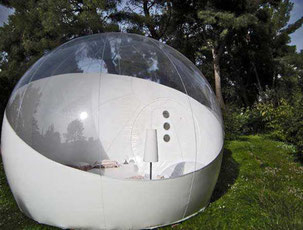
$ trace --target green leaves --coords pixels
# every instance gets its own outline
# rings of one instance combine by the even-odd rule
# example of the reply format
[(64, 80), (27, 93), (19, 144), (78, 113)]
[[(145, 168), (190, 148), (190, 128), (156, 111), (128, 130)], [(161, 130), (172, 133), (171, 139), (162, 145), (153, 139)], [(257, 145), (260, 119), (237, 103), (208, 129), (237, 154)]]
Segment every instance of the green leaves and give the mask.
[(233, 29), (237, 29), (246, 27), (257, 23), (257, 17), (249, 13), (243, 14), (239, 16), (235, 16), (235, 14), (234, 13), (224, 12), (220, 12), (213, 10), (212, 11), (208, 10), (202, 10), (198, 12), (198, 16), (201, 20), (203, 24), (212, 26), (214, 28), (222, 27), (224, 29), (222, 30)]
[(46, 52), (73, 38), (85, 35), (109, 31), (115, 31), (119, 30), (118, 24), (110, 19), (111, 15), (116, 12), (116, 7), (117, 1), (103, 0), (75, 0), (71, 1), (51, 0), (36, 0), (20, 1), (5, 1), (6, 5), (13, 7), (16, 12), (10, 16), (9, 23), (0, 29), (0, 50), (6, 58), (0, 58), (0, 114), (4, 111), (8, 97), (13, 87), (27, 69)]
[(198, 12), (198, 16), (202, 21), (205, 25), (220, 26), (226, 28), (232, 26), (233, 23), (235, 18), (234, 14), (226, 12), (220, 12), (212, 10), (202, 10)]

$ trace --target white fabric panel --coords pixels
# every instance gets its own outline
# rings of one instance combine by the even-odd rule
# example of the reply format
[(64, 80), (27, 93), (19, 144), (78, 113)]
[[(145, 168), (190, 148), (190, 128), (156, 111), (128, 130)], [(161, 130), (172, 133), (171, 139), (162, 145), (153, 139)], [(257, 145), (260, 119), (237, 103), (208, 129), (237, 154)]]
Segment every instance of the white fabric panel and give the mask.
[(102, 193), (100, 176), (71, 168), (55, 162), (46, 158), (31, 148), (18, 137), (4, 116), (1, 147), (3, 155), (2, 156), (6, 175), (11, 189), (17, 202), (19, 207), (25, 214), (39, 222), (64, 228), (76, 228), (83, 227), (93, 229), (99, 228), (100, 229), (104, 228), (104, 222), (101, 217), (105, 216), (101, 197)]
[[(193, 173), (172, 179), (150, 181), (126, 180), (120, 180), (81, 171), (57, 163), (42, 156), (23, 142), (15, 133), (4, 116), (2, 143), (2, 151), (6, 174), (12, 191), (21, 210), (29, 216), (41, 223), (57, 226), (62, 228), (103, 229), (140, 229), (169, 224), (183, 219), (204, 207), (207, 203), (218, 175), (221, 157), (217, 158), (210, 166), (196, 173), (192, 189), (191, 199), (189, 200), (189, 190)], [(188, 200), (188, 214), (184, 215)]]
[[(83, 134), (86, 140), (93, 139), (94, 143), (98, 142), (99, 147), (88, 144), (91, 148), (76, 151), (72, 148), (60, 147), (56, 145), (49, 146), (45, 143), (36, 142), (36, 147), (47, 145), (45, 151), (54, 150), (49, 157), (54, 160), (69, 165), (74, 165), (82, 162), (92, 164), (103, 159), (109, 159), (117, 161), (122, 164), (133, 159), (139, 167), (138, 174), (142, 176), (149, 174), (149, 163), (144, 161), (144, 149), (147, 129), (157, 129), (158, 157), (159, 161), (153, 164), (153, 171), (156, 178), (167, 175), (168, 169), (178, 165), (184, 172), (191, 172), (206, 165), (216, 158), (223, 144), (223, 133), (221, 125), (214, 114), (205, 106), (181, 92), (148, 80), (125, 76), (102, 73), (100, 74), (86, 73), (58, 75), (30, 82), (32, 89), (40, 89), (39, 105), (34, 116), (38, 126), (43, 135), (49, 127), (54, 126), (55, 132), (61, 133), (61, 142), (65, 142), (64, 136), (71, 123), (76, 120), (83, 124)], [(168, 123), (170, 127), (168, 130), (164, 129), (164, 123)], [(169, 135), (169, 141), (164, 141), (164, 135)], [(123, 175), (120, 173), (109, 173), (106, 175)], [(163, 116), (164, 111), (169, 113), (168, 117)], [(193, 167), (191, 163), (197, 160), (197, 164)], [(179, 171), (178, 175), (182, 175), (182, 171)], [(23, 87), (17, 89), (22, 91)], [(179, 164), (184, 163), (184, 167)]]
[(190, 174), (194, 176), (191, 191), (190, 197), (190, 202), (186, 210), (184, 217), (188, 216), (199, 211), (201, 208), (206, 206), (211, 198), (212, 192), (216, 184), (218, 176), (219, 176), (220, 169), (222, 158), (222, 154), (220, 154), (213, 162), (201, 170), (197, 171), (192, 174)]

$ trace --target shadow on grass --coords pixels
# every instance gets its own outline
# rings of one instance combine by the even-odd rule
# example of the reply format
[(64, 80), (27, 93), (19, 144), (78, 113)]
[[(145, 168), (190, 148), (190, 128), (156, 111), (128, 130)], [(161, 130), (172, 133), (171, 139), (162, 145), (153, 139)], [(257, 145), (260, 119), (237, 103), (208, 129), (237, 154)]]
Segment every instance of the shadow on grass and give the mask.
[(213, 202), (217, 200), (225, 194), (235, 182), (239, 174), (239, 165), (234, 159), (232, 156), (232, 151), (229, 149), (224, 148), (223, 152), (223, 156), (221, 170), (219, 175), (218, 180), (211, 198), (211, 202)]

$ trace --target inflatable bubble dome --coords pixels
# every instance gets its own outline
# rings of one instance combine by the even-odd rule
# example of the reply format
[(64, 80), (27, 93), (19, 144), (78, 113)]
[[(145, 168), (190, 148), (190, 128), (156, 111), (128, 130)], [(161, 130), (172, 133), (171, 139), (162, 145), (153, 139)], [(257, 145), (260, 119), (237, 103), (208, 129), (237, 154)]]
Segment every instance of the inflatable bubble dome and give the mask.
[(177, 51), (165, 44), (147, 37), (123, 33), (105, 33), (77, 38), (64, 44), (43, 56), (26, 72), (16, 86), (9, 100), (5, 113), (2, 132), (2, 156), (8, 182), (21, 211), (38, 222), (63, 228), (100, 229), (137, 229), (158, 227), (182, 221), (196, 214), (207, 206), (217, 180), (220, 169), (224, 136), (221, 114), (212, 89), (200, 71), (190, 61)]

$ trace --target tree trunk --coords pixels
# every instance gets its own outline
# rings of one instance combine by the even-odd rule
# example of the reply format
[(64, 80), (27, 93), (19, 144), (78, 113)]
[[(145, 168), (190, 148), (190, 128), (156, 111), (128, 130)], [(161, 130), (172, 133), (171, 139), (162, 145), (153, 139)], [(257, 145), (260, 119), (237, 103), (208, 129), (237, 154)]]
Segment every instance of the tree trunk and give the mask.
[(143, 3), (143, 9), (146, 20), (146, 24), (151, 34), (152, 38), (153, 38), (157, 40), (161, 39), (160, 38), (158, 35), (157, 31), (156, 31), (152, 22), (152, 19), (150, 15), (148, 4), (148, 0), (144, 0)]
[(253, 70), (255, 74), (257, 81), (258, 93), (260, 94), (262, 92), (262, 88), (259, 76), (254, 62), (252, 63), (253, 69)]
[[(113, 61), (112, 56), (113, 56), (112, 53), (111, 49), (110, 42), (107, 42), (103, 45), (105, 45), (104, 50), (104, 56), (103, 58), (107, 68), (108, 72), (109, 73), (114, 74), (118, 74), (118, 70), (117, 72), (116, 67)], [(109, 58), (104, 58), (104, 57), (108, 57)]]
[(219, 56), (215, 49), (216, 48), (212, 48), (213, 64), (214, 70), (215, 84), (215, 88), (216, 96), (221, 108), (224, 109), (225, 109), (225, 104), (222, 96), (221, 83), (220, 66), (219, 62), (220, 60), (220, 54)]

